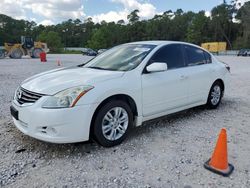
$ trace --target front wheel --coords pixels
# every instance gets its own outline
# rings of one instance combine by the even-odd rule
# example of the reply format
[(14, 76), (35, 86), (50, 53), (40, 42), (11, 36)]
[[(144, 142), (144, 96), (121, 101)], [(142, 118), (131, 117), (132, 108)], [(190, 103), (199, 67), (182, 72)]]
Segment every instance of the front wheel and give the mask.
[(4, 50), (1, 50), (0, 48), (0, 59), (1, 59), (5, 58), (5, 54)]
[(10, 58), (17, 59), (21, 59), (23, 55), (23, 52), (20, 50), (22, 49), (16, 48), (12, 50), (10, 56)]
[(216, 109), (219, 105), (221, 101), (223, 94), (222, 84), (220, 82), (216, 81), (212, 86), (209, 93), (207, 103), (208, 108), (212, 109)]
[(43, 50), (39, 48), (35, 48), (32, 52), (32, 53), (31, 57), (34, 58), (39, 58), (40, 57), (40, 53), (44, 52), (43, 51)]
[(133, 114), (128, 104), (122, 101), (116, 100), (117, 101), (112, 101), (105, 104), (98, 112), (95, 118), (92, 131), (95, 139), (99, 144), (105, 147), (111, 147), (119, 144), (126, 138), (129, 131), (132, 126), (133, 122)]

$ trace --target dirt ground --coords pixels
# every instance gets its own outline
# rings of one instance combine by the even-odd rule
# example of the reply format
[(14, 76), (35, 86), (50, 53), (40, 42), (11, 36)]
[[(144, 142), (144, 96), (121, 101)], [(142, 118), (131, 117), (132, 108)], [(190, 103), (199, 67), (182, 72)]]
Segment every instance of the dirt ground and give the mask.
[[(112, 148), (102, 148), (94, 142), (58, 145), (39, 141), (24, 135), (15, 128), (9, 113), (9, 108), (15, 88), (26, 78), (40, 72), (58, 67), (56, 62), (60, 60), (63, 66), (69, 66), (79, 64), (90, 58), (80, 55), (49, 55), (47, 63), (42, 63), (35, 59), (24, 58), (20, 60), (6, 59), (0, 59), (0, 186), (13, 187), (124, 187), (197, 187), (250, 187), (250, 84), (250, 57), (218, 56), (219, 59), (229, 64), (231, 68), (231, 87), (226, 90), (224, 98), (219, 108), (215, 110), (208, 110), (203, 107), (198, 107), (148, 123), (132, 131), (127, 140), (120, 145)], [(204, 162), (210, 158), (221, 127), (226, 127), (228, 134), (228, 152), (229, 162), (236, 166), (233, 174), (227, 178), (212, 173), (203, 168)]]

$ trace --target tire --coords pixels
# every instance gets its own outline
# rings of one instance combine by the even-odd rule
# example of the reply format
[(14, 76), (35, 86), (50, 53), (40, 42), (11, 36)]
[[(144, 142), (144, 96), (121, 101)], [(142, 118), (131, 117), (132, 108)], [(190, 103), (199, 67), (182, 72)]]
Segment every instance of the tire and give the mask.
[(5, 52), (2, 50), (0, 50), (0, 59), (6, 58), (5, 57)]
[(35, 48), (32, 52), (32, 53), (31, 57), (34, 58), (39, 58), (40, 57), (40, 53), (44, 51), (43, 50), (39, 48)]
[(10, 55), (11, 58), (16, 59), (21, 59), (23, 55), (23, 52), (18, 48), (14, 49), (13, 49)]
[(223, 91), (221, 82), (217, 81), (215, 82), (214, 82), (210, 90), (207, 101), (207, 104), (206, 104), (209, 109), (216, 109), (219, 105), (221, 102), (222, 97), (223, 95)]
[[(101, 145), (105, 147), (111, 147), (120, 144), (127, 136), (133, 124), (133, 114), (128, 104), (124, 102), (119, 100), (114, 100), (116, 101), (111, 101), (102, 106), (95, 117), (92, 129), (92, 134), (95, 140)], [(121, 124), (120, 121), (124, 121)], [(116, 115), (120, 114), (119, 117)]]

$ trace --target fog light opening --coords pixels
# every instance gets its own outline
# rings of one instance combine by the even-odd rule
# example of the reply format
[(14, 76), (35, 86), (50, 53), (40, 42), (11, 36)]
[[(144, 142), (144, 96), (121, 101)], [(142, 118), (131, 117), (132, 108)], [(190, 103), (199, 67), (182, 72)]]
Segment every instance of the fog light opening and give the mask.
[(42, 128), (41, 132), (45, 134), (47, 134), (47, 130), (46, 132), (47, 127), (46, 126), (42, 127)]

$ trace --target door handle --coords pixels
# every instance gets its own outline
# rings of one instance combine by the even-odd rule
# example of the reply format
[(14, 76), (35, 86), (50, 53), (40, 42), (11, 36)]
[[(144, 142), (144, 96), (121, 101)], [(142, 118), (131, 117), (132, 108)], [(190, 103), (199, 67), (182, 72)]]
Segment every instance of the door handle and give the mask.
[(188, 77), (189, 76), (181, 75), (180, 79), (183, 80), (187, 79)]
[(211, 69), (210, 68), (211, 72), (215, 72), (216, 70), (212, 68)]

